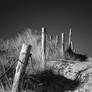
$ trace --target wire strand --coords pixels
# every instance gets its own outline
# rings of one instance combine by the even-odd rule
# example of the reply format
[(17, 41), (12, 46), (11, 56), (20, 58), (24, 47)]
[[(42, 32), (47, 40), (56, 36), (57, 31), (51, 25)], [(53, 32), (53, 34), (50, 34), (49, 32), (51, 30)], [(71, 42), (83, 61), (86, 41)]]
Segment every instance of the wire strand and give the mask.
[(21, 61), (18, 59), (6, 70), (0, 77), (0, 79), (4, 78), (2, 77), (6, 75), (6, 73), (8, 73), (11, 68), (19, 61), (17, 60)]

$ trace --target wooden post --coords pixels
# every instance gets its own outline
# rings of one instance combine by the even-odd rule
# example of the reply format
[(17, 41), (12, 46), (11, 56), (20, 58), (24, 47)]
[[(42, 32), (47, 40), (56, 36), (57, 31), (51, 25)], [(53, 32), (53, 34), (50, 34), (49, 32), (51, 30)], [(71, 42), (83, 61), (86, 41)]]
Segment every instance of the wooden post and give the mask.
[(69, 46), (71, 43), (71, 29), (70, 27), (69, 34)]
[(59, 37), (60, 36), (56, 35), (56, 44), (55, 44), (57, 47)]
[(62, 33), (62, 38), (61, 49), (61, 55), (63, 59), (64, 57), (64, 52), (65, 48), (64, 37), (64, 33)]
[(71, 51), (72, 49), (75, 53), (75, 49), (74, 49), (72, 41), (71, 40), (70, 48), (71, 46)]
[(19, 86), (20, 81), (19, 81), (22, 77), (26, 67), (27, 66), (30, 53), (31, 47), (29, 44), (28, 46), (25, 44), (23, 44), (20, 54), (18, 63), (16, 69), (14, 80), (13, 85), (11, 91), (12, 92), (21, 92), (21, 89), (19, 89), (20, 87), (19, 88), (20, 84)]
[(73, 51), (73, 45), (72, 40), (70, 46)]
[(52, 35), (50, 35), (50, 42), (52, 39)]
[(71, 50), (73, 50), (75, 53), (75, 50), (73, 46), (73, 42), (71, 41), (72, 33), (71, 29), (70, 27), (69, 36), (69, 44), (68, 45), (70, 46)]
[(42, 42), (42, 58), (41, 67), (43, 71), (45, 68), (46, 63), (45, 65), (46, 62), (45, 61), (46, 49), (46, 28), (43, 28), (42, 26), (42, 39), (41, 37), (42, 41), (41, 44)]

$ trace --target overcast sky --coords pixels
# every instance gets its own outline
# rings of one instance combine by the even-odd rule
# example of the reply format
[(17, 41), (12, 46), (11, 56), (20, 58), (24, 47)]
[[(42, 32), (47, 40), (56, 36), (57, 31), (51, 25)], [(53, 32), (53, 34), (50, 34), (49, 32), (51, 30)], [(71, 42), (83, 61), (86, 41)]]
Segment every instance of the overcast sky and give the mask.
[(48, 31), (47, 30), (48, 34), (56, 35), (57, 34), (60, 36), (62, 32), (65, 32), (67, 36), (70, 26), (72, 30), (72, 38), (75, 46), (77, 50), (78, 51), (82, 53), (87, 54), (91, 56), (92, 56), (92, 40), (91, 42), (92, 36), (92, 5), (91, 0), (88, 3), (88, 0), (84, 1), (80, 0), (79, 1), (73, 0), (59, 0), (59, 3), (58, 0), (28, 0), (30, 1), (24, 0), (26, 1), (21, 0), (15, 1), (17, 0), (8, 1), (10, 0), (4, 0), (0, 1), (0, 38), (4, 38), (4, 39), (12, 37), (18, 33), (16, 32), (20, 32), (26, 29), (27, 28), (35, 29), (39, 31), (41, 31), (41, 27), (46, 26)]

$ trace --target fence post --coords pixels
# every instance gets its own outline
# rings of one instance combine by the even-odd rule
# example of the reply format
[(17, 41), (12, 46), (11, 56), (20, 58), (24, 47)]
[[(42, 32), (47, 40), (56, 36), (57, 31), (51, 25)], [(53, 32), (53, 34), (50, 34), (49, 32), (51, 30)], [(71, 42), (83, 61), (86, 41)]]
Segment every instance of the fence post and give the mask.
[(50, 35), (50, 42), (52, 39), (52, 35)]
[(62, 37), (61, 48), (61, 55), (64, 60), (65, 55), (64, 57), (65, 52), (65, 48), (64, 37), (64, 33), (62, 33)]
[(69, 34), (69, 46), (71, 43), (71, 34), (72, 36), (71, 32), (71, 28), (70, 27)]
[(46, 50), (46, 28), (42, 27), (42, 36), (41, 40), (42, 50), (42, 58), (41, 67), (43, 71), (45, 69), (46, 61), (45, 63)]
[(71, 41), (72, 33), (72, 31), (70, 27), (69, 34), (69, 41), (68, 45), (70, 46), (71, 50), (73, 50), (75, 53), (75, 50), (73, 46), (73, 42)]
[(21, 49), (19, 58), (18, 63), (16, 67), (16, 72), (15, 73), (13, 85), (11, 91), (12, 92), (21, 92), (21, 88), (20, 90), (19, 88), (20, 84), (19, 86), (19, 81), (21, 78), (20, 77), (24, 76), (22, 75), (25, 70), (26, 66), (27, 66), (30, 53), (31, 47), (31, 45), (29, 45), (23, 44), (22, 47), (22, 49)]
[(59, 37), (60, 36), (56, 35), (56, 41), (55, 45), (57, 46), (58, 45)]

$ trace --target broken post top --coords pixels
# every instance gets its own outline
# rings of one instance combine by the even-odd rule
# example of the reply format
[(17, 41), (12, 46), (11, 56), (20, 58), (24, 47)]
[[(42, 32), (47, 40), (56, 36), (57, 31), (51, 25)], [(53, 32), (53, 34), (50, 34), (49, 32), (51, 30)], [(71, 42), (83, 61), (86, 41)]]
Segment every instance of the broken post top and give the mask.
[(42, 27), (42, 33), (46, 33), (46, 28), (44, 27)]
[(33, 46), (29, 45), (24, 44), (23, 43), (22, 48), (20, 53), (26, 54), (30, 53), (30, 51), (32, 47)]

